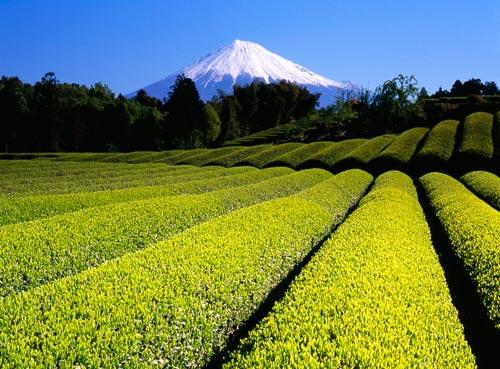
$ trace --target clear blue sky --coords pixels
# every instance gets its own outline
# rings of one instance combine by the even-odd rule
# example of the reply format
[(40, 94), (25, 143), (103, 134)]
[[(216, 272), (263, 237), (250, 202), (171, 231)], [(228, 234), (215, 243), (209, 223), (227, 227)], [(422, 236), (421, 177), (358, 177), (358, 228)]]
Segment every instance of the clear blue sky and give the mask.
[(354, 81), (366, 87), (372, 88), (399, 73), (416, 75), (420, 85), (433, 91), (440, 86), (449, 87), (454, 80), (475, 77), (500, 83), (500, 0), (346, 1), (322, 1), (266, 0), (240, 1), (234, 0), (188, 1), (76, 0), (56, 1), (0, 0), (0, 75), (15, 75), (28, 82), (36, 82), (46, 71), (54, 71), (60, 81), (91, 84), (102, 80), (116, 92), (129, 92), (162, 78), (236, 38), (254, 41), (275, 52), (329, 78)]

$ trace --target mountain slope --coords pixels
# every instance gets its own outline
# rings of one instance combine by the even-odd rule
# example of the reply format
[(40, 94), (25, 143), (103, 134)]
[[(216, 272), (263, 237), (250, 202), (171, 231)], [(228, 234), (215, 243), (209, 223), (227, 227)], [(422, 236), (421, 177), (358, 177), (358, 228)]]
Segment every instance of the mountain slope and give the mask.
[[(333, 101), (339, 91), (358, 89), (356, 85), (351, 82), (340, 82), (326, 78), (302, 66), (273, 53), (256, 43), (248, 41), (234, 40), (233, 42), (223, 47), (216, 52), (211, 53), (171, 75), (144, 88), (149, 95), (161, 98), (165, 97), (178, 74), (183, 74), (195, 81), (197, 87), (203, 100), (209, 100), (220, 90), (231, 94), (233, 84), (245, 85), (253, 81), (258, 80), (270, 83), (285, 80), (307, 87), (311, 92), (318, 92), (322, 94), (320, 104), (325, 105)], [(135, 92), (129, 95), (133, 96)]]

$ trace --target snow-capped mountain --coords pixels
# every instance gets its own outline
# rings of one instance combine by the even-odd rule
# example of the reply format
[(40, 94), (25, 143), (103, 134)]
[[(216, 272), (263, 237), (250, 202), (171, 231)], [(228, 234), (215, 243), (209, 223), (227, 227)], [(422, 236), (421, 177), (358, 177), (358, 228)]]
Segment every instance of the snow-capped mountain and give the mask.
[[(352, 82), (341, 82), (326, 78), (304, 67), (282, 57), (268, 50), (256, 43), (248, 41), (236, 40), (218, 50), (203, 57), (179, 71), (143, 88), (147, 93), (160, 99), (167, 96), (171, 86), (179, 74), (183, 74), (194, 81), (203, 100), (210, 100), (220, 89), (230, 94), (234, 84), (245, 85), (255, 80), (259, 80), (269, 83), (285, 80), (305, 86), (312, 92), (321, 92), (320, 105), (325, 105), (334, 101), (336, 95), (343, 90), (354, 90), (360, 88)], [(136, 92), (129, 94), (129, 96), (134, 96)]]

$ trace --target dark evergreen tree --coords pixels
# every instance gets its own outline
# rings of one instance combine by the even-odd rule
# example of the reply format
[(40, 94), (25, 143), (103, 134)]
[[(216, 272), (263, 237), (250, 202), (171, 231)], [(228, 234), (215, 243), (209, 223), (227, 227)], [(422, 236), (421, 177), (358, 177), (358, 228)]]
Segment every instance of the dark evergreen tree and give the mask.
[(169, 93), (169, 99), (165, 102), (166, 118), (165, 134), (164, 138), (168, 147), (179, 146), (175, 143), (179, 143), (185, 148), (192, 148), (201, 145), (198, 139), (199, 135), (203, 128), (203, 103), (200, 99), (199, 94), (193, 81), (183, 75), (179, 75), (176, 79)]
[(450, 92), (451, 95), (454, 96), (462, 96), (464, 92), (464, 87), (461, 81), (460, 80), (456, 80), (452, 86)]
[(483, 94), (486, 95), (499, 95), (500, 93), (500, 91), (497, 85), (494, 81), (488, 81), (490, 82), (485, 82), (483, 86)]
[(475, 78), (467, 80), (463, 84), (462, 89), (459, 94), (453, 96), (462, 96), (477, 95), (481, 95), (483, 91), (483, 85), (480, 79), (473, 79)]
[(161, 105), (161, 101), (158, 99), (154, 97), (149, 96), (145, 90), (142, 89), (141, 88), (133, 99), (142, 105), (146, 106), (159, 108)]

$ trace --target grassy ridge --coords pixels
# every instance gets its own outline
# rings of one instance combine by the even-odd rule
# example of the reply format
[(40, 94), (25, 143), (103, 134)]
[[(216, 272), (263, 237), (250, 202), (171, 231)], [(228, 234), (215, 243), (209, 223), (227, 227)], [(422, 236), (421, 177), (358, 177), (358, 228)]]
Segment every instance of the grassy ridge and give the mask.
[(270, 179), (258, 183), (221, 190), (198, 195), (184, 195), (172, 197), (158, 197), (92, 208), (29, 222), (9, 225), (0, 228), (0, 297), (32, 288), (64, 276), (70, 275), (96, 265), (170, 236), (196, 224), (245, 206), (296, 192), (331, 177), (330, 173), (320, 170), (310, 170)]
[(234, 330), (244, 323), (270, 292), (331, 228), (335, 223), (340, 221), (361, 196), (371, 181), (371, 176), (361, 170), (341, 174), (297, 195), (249, 207), (192, 228), (170, 239), (136, 253), (129, 254), (101, 266), (30, 291), (3, 299), (0, 310), (0, 366), (7, 368), (28, 367), (32, 362), (41, 367), (73, 368), (78, 367), (98, 367), (102, 368), (163, 366), (185, 368), (199, 368), (204, 366), (212, 355), (223, 347)]
[(462, 184), (451, 177), (441, 173), (430, 173), (421, 177), (420, 181), (425, 190), (431, 206), (447, 234), (454, 252), (462, 262), (467, 273), (475, 284), (482, 301), (494, 326), (500, 332), (500, 250), (499, 246), (500, 234), (500, 212), (479, 199)]
[(229, 187), (244, 185), (278, 176), (292, 173), (292, 169), (282, 168), (271, 171), (266, 169), (261, 171), (251, 167), (242, 171), (238, 168), (225, 169), (229, 175), (212, 177), (204, 173), (203, 179), (166, 185), (133, 187), (124, 189), (93, 192), (85, 192), (55, 195), (49, 195), (27, 196), (15, 198), (0, 198), (0, 226), (12, 223), (27, 221), (91, 207), (155, 197), (202, 193)]
[(360, 205), (333, 234), (293, 283), (283, 300), (277, 303), (270, 314), (240, 345), (224, 368), (425, 368), (475, 368), (474, 359), (464, 337), (462, 327), (448, 291), (445, 278), (431, 242), (430, 233), (411, 178), (399, 172), (387, 172), (378, 178), (373, 189), (362, 201)]
[(495, 174), (483, 171), (475, 171), (463, 175), (460, 179), (467, 187), (479, 197), (485, 201), (498, 210), (500, 210), (500, 178)]

